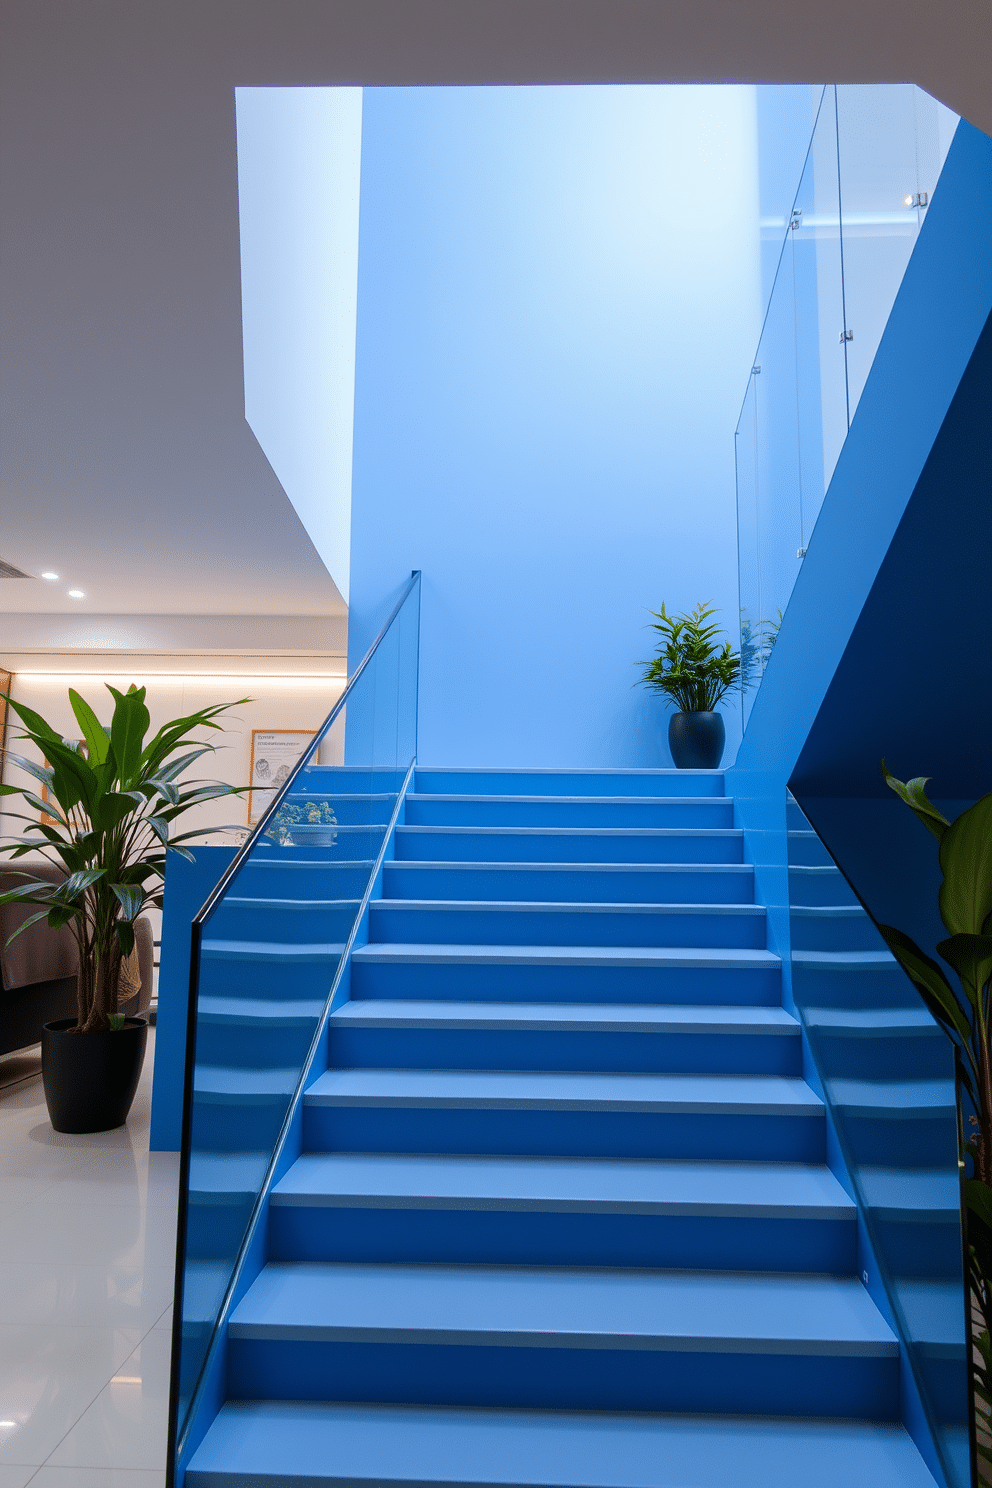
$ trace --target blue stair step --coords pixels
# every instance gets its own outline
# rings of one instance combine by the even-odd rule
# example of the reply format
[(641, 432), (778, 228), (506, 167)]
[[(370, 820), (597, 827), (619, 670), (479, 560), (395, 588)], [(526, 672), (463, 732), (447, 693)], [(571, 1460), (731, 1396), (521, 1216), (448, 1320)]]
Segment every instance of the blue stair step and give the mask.
[(213, 940), (266, 941), (277, 944), (288, 942), (296, 943), (309, 938), (343, 943), (349, 934), (360, 902), (358, 898), (334, 898), (282, 899), (229, 895), (221, 902), (210, 921), (210, 934)]
[(831, 862), (827, 864), (808, 865), (790, 864), (788, 874), (790, 900), (793, 905), (857, 905), (859, 902), (838, 868)]
[(258, 1068), (211, 1066), (198, 1063), (194, 1071), (193, 1127), (195, 1149), (245, 1151), (271, 1150), (298, 1079), (299, 1066)]
[(294, 1000), (326, 997), (345, 942), (236, 940), (211, 937), (203, 941), (201, 951), (204, 991), (211, 996), (233, 995)]
[(823, 905), (811, 906), (791, 905), (790, 910), (790, 937), (793, 950), (809, 950), (848, 951), (885, 949), (881, 936), (870, 918), (860, 905)]
[(795, 866), (819, 866), (831, 868), (836, 872), (836, 866), (819, 837), (812, 829), (806, 827), (787, 830), (787, 841), (788, 863), (790, 873)]
[(330, 1017), (329, 1063), (333, 1066), (380, 1066), (389, 1068), (500, 1069), (654, 1072), (799, 1074), (801, 1065), (800, 1026), (782, 1007), (755, 1007), (595, 1004), (544, 1004), (364, 999), (341, 1004)]
[(952, 1069), (953, 1056), (946, 1037), (918, 1000), (916, 1007), (838, 1009), (834, 1008), (806, 1008), (805, 1020), (823, 1054), (825, 1065), (834, 1076), (866, 1079), (948, 1077)]
[(405, 820), (408, 824), (427, 825), (574, 827), (610, 827), (729, 828), (733, 826), (733, 801), (723, 797), (635, 797), (463, 795), (428, 795), (410, 791), (406, 798)]
[(200, 995), (197, 1014), (197, 1062), (203, 1064), (256, 1067), (268, 1063), (286, 1066), (301, 1064), (324, 1005), (320, 999), (272, 999)]
[(395, 837), (396, 860), (516, 862), (604, 864), (743, 863), (743, 830), (731, 827), (584, 827), (490, 826), (412, 826), (408, 823), (397, 827)]
[(850, 1415), (889, 1420), (898, 1418), (898, 1342), (859, 1282), (842, 1278), (526, 1267), (419, 1266), (269, 1262), (232, 1313), (229, 1329), (229, 1389), (233, 1397), (402, 1401), (446, 1404), (758, 1413)]
[(427, 1483), (473, 1488), (656, 1488), (852, 1488), (936, 1488), (912, 1440), (900, 1426), (881, 1422), (702, 1417), (694, 1419), (633, 1414), (453, 1409), (292, 1401), (254, 1401), (226, 1403), (191, 1461), (186, 1488), (340, 1488), (340, 1484), (418, 1488)]
[(764, 906), (740, 905), (581, 903), (486, 902), (437, 900), (433, 901), (382, 899), (370, 904), (369, 943), (395, 942), (414, 943), (661, 947), (670, 946), (765, 947), (766, 923)]
[(957, 1166), (957, 1112), (953, 1077), (940, 1080), (857, 1080), (832, 1078), (827, 1082), (830, 1099), (842, 1116), (846, 1138), (856, 1164), (874, 1166)]
[(605, 1265), (646, 1268), (691, 1268), (851, 1274), (856, 1264), (855, 1206), (827, 1168), (795, 1164), (600, 1160), (323, 1153), (304, 1153), (274, 1189), (270, 1211), (270, 1258), (278, 1260), (350, 1260)]
[(551, 796), (718, 797), (724, 796), (724, 775), (722, 771), (706, 771), (639, 768), (613, 770), (504, 769), (417, 767), (413, 789), (420, 794), (467, 794), (546, 797)]
[(330, 1069), (310, 1086), (304, 1099), (304, 1142), (310, 1150), (477, 1153), (575, 1156), (725, 1158), (818, 1162), (823, 1158), (824, 1125), (821, 1101), (801, 1079), (786, 1076), (601, 1074), (430, 1070)]
[(608, 902), (618, 903), (753, 904), (753, 867), (742, 864), (678, 864), (490, 863), (393, 861), (384, 866), (384, 899), (492, 900), (587, 903)]
[(760, 949), (715, 949), (703, 947), (638, 948), (634, 947), (379, 944), (362, 947), (353, 954), (351, 996), (356, 999), (371, 997), (459, 1000), (674, 1003), (746, 1005), (772, 1005), (781, 1003), (781, 960), (772, 952)]

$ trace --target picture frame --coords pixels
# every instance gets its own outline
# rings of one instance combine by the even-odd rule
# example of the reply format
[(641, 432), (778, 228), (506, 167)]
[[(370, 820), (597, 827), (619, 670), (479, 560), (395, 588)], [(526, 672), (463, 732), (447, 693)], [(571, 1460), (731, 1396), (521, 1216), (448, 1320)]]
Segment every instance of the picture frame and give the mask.
[(269, 729), (253, 728), (251, 732), (251, 745), (247, 799), (247, 825), (251, 827), (257, 824), (275, 795), (316, 735), (315, 729)]

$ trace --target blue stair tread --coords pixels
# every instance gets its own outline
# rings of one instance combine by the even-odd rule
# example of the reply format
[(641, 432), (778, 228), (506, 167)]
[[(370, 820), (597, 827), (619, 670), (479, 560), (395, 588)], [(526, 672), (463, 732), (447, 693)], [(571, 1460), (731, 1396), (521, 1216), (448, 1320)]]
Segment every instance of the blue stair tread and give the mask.
[(898, 963), (888, 950), (871, 951), (867, 950), (837, 951), (811, 950), (793, 950), (791, 957), (794, 964), (815, 969), (840, 971), (853, 970), (865, 970), (900, 971)]
[(769, 950), (742, 948), (728, 949), (701, 947), (629, 947), (440, 944), (391, 942), (370, 944), (355, 951), (352, 960), (359, 963), (488, 964), (595, 966), (664, 968), (755, 969), (779, 969), (781, 959)]
[(901, 1008), (867, 1009), (841, 1009), (808, 1007), (805, 1014), (807, 1024), (824, 1032), (841, 1034), (848, 1037), (874, 1038), (881, 1034), (905, 1036), (929, 1036), (940, 1031), (931, 1015), (921, 1004)]
[(844, 1108), (848, 1114), (910, 1116), (917, 1114), (923, 1116), (956, 1111), (955, 1091), (952, 1079), (909, 1081), (834, 1079), (827, 1082), (832, 1103)]
[(510, 835), (588, 837), (596, 839), (618, 837), (633, 838), (652, 837), (662, 839), (693, 837), (743, 839), (743, 829), (731, 827), (634, 827), (474, 825), (424, 824), (404, 824), (396, 827), (398, 833), (485, 835)]
[(917, 1223), (950, 1218), (957, 1221), (960, 1213), (960, 1192), (958, 1172), (953, 1168), (930, 1169), (866, 1167), (859, 1169), (859, 1182), (868, 1206), (880, 1217), (906, 1220)]
[(859, 1281), (846, 1278), (526, 1267), (317, 1263), (268, 1263), (230, 1316), (232, 1338), (333, 1339), (436, 1343), (444, 1340), (472, 1345), (667, 1349), (885, 1357), (898, 1356), (897, 1340)]
[(608, 874), (691, 875), (726, 874), (749, 878), (753, 877), (753, 865), (738, 863), (666, 863), (526, 862), (435, 860), (394, 860), (385, 865), (387, 872), (400, 871), (404, 874), (417, 872), (443, 870), (457, 872), (542, 873)]
[(332, 1014), (332, 1022), (361, 1027), (554, 1030), (686, 1033), (721, 1033), (796, 1036), (801, 1031), (797, 1020), (780, 1006), (694, 1006), (635, 1004), (557, 1004), (364, 999), (342, 1003)]
[(935, 1482), (906, 1431), (899, 1425), (869, 1422), (674, 1416), (340, 1404), (309, 1402), (226, 1402), (190, 1461), (186, 1488), (337, 1488), (343, 1484), (389, 1484), (399, 1488), (422, 1488), (426, 1483), (492, 1488), (730, 1488), (935, 1488)]
[(861, 905), (832, 905), (826, 906), (790, 905), (790, 916), (798, 918), (805, 918), (817, 920), (852, 920), (860, 922), (868, 918), (867, 913)]
[(271, 857), (253, 854), (244, 869), (253, 873), (256, 869), (301, 870), (338, 870), (371, 869), (375, 859), (308, 859), (291, 856), (289, 852), (281, 849), (275, 849)]
[(191, 1198), (195, 1197), (201, 1202), (225, 1203), (238, 1198), (253, 1197), (259, 1191), (269, 1160), (269, 1152), (215, 1152), (194, 1150), (190, 1157), (189, 1188)]
[(304, 1025), (318, 1018), (323, 1010), (323, 1000), (276, 1000), (242, 997), (200, 996), (197, 1009), (198, 1021), (260, 1027), (287, 1027)]
[(551, 1073), (431, 1070), (338, 1069), (325, 1071), (309, 1088), (304, 1100), (311, 1105), (431, 1107), (473, 1107), (491, 1109), (591, 1110), (672, 1113), (681, 1112), (756, 1115), (815, 1115), (823, 1109), (820, 1100), (802, 1079), (778, 1076)]
[(481, 911), (521, 914), (565, 913), (581, 914), (680, 915), (687, 914), (718, 917), (737, 916), (764, 920), (766, 912), (764, 905), (693, 902), (686, 903), (670, 902), (656, 903), (605, 901), (544, 901), (476, 900), (460, 899), (430, 900), (389, 898), (375, 901), (372, 908), (386, 911), (474, 913)]
[(356, 898), (306, 899), (294, 899), (263, 897), (225, 896), (223, 901), (224, 907), (245, 910), (265, 911), (274, 909), (287, 912), (305, 912), (310, 911), (331, 912), (352, 907), (356, 909), (361, 900)]
[(209, 939), (202, 943), (202, 954), (205, 959), (266, 962), (288, 964), (337, 959), (343, 950), (343, 943), (324, 943), (312, 942), (290, 943), (219, 939)]
[(194, 1092), (197, 1100), (247, 1104), (255, 1104), (289, 1097), (294, 1092), (300, 1073), (298, 1068), (233, 1068), (196, 1064), (194, 1071)]
[(732, 806), (732, 799), (725, 796), (663, 796), (651, 795), (639, 797), (624, 795), (574, 795), (552, 794), (548, 795), (526, 794), (519, 795), (484, 793), (428, 793), (417, 791), (407, 793), (407, 802), (439, 802), (508, 803), (588, 805), (615, 805), (652, 807), (660, 805), (699, 806), (704, 810)]
[(273, 1203), (288, 1206), (423, 1207), (727, 1217), (854, 1219), (856, 1207), (827, 1167), (769, 1163), (428, 1156), (303, 1153), (274, 1189)]

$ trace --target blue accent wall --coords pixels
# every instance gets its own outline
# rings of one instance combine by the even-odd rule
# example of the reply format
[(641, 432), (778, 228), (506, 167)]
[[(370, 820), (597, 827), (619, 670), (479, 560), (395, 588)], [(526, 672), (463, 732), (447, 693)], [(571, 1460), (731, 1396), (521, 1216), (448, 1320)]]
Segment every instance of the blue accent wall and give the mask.
[[(667, 712), (662, 700), (635, 686), (638, 660), (652, 654), (647, 610), (713, 600), (736, 643), (738, 609), (733, 431), (760, 324), (756, 90), (718, 87), (367, 89), (364, 95), (352, 531), (350, 665), (360, 658), (412, 567), (424, 570), (419, 758), (428, 763), (570, 766), (668, 765)], [(739, 737), (739, 709), (727, 706), (729, 759)]]

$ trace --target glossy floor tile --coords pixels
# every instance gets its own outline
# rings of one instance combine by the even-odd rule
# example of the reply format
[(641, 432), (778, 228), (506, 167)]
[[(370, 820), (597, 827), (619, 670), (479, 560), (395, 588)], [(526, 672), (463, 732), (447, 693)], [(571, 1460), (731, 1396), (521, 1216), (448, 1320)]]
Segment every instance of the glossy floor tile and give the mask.
[(178, 1155), (147, 1151), (154, 1036), (151, 1032), (140, 1086), (126, 1128), (82, 1137), (55, 1133), (48, 1122), (41, 1083), (29, 1059), (0, 1061), (0, 1488), (164, 1488)]

